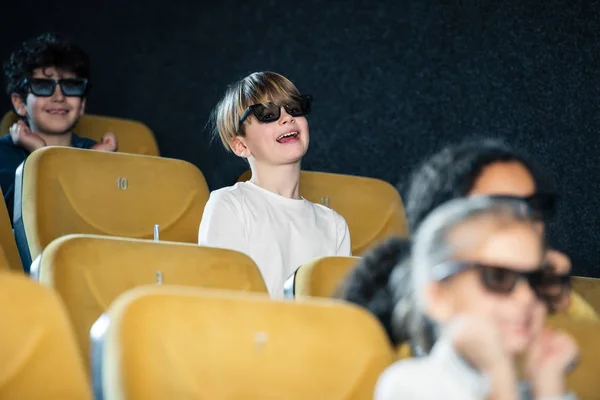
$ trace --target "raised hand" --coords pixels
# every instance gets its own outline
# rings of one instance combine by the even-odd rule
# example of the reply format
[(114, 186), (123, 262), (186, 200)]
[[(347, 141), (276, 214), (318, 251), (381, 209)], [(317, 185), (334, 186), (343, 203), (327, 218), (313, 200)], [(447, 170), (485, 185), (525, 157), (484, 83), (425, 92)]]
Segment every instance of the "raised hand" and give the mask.
[[(568, 309), (570, 305), (570, 288), (568, 285), (564, 285), (557, 281), (557, 285), (549, 285), (545, 291), (551, 306), (552, 311), (564, 311)], [(553, 249), (549, 249), (547, 253), (546, 260), (553, 272), (558, 275), (566, 275), (570, 273), (571, 269), (571, 259), (565, 254)]]
[(550, 265), (555, 273), (560, 275), (564, 275), (570, 273), (571, 269), (571, 261), (569, 257), (565, 254), (553, 249), (549, 249), (547, 252), (547, 261)]
[(510, 363), (510, 358), (508, 354), (505, 350), (498, 329), (490, 322), (481, 318), (466, 316), (462, 316), (452, 323), (451, 328), (454, 348), (460, 355), (474, 367), (480, 371), (487, 371), (492, 369), (500, 363)]
[(47, 145), (43, 138), (31, 132), (31, 131), (25, 122), (20, 120), (11, 126), (9, 132), (12, 140), (15, 145), (20, 147), (26, 150), (31, 153), (32, 152)]
[(578, 357), (579, 351), (576, 341), (572, 337), (565, 333), (554, 331), (548, 328), (544, 328), (538, 335), (530, 346), (525, 359), (525, 372), (532, 389), (533, 393), (536, 398), (563, 396), (566, 392), (565, 379), (566, 374), (574, 367)]
[(115, 135), (111, 132), (108, 132), (103, 135), (101, 142), (97, 144), (92, 147), (93, 150), (102, 151), (113, 152), (117, 150), (117, 140)]
[(517, 400), (519, 396), (516, 369), (513, 361), (505, 349), (498, 330), (491, 321), (482, 318), (467, 316), (462, 316), (454, 322), (450, 328), (453, 339), (453, 345), (456, 352), (482, 374), (491, 379), (491, 390), (487, 400)]

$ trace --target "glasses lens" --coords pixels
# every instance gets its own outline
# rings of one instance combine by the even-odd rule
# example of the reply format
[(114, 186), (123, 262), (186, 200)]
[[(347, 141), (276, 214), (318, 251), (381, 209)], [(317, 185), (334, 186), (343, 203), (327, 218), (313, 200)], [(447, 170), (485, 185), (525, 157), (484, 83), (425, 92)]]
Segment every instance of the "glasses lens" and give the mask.
[(554, 217), (556, 213), (558, 198), (556, 194), (548, 193), (536, 193), (528, 198), (527, 201), (535, 216), (540, 217), (540, 219), (550, 219)]
[(305, 115), (309, 114), (311, 107), (311, 96), (304, 95), (289, 102), (285, 106), (286, 112), (292, 116), (296, 117)]
[(514, 288), (519, 278), (519, 273), (515, 271), (499, 267), (483, 266), (479, 266), (481, 273), (481, 277), (484, 284), (490, 291), (503, 294), (510, 293)]
[(280, 107), (272, 103), (268, 103), (266, 104), (258, 104), (253, 107), (253, 112), (257, 119), (262, 122), (270, 122), (277, 121), (280, 116)]
[(548, 302), (555, 303), (560, 301), (564, 295), (568, 293), (568, 289), (570, 286), (570, 275), (560, 275), (546, 270), (532, 273), (527, 277), (531, 285), (540, 298)]
[(51, 79), (29, 79), (29, 86), (31, 91), (35, 96), (46, 97), (51, 96), (54, 92), (56, 86), (56, 82)]
[(84, 79), (63, 79), (59, 81), (60, 85), (62, 91), (65, 96), (75, 96), (79, 97), (84, 95), (86, 88), (88, 82)]

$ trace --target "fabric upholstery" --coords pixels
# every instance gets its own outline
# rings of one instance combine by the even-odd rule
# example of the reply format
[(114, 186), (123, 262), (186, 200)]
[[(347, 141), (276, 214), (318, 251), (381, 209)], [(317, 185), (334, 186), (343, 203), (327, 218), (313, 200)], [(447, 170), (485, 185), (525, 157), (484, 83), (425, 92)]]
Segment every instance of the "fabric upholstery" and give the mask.
[[(15, 195), (15, 230), (22, 257), (29, 255), (32, 261), (54, 239), (70, 233), (84, 233), (145, 239), (153, 238), (154, 224), (160, 224), (160, 239), (179, 242), (197, 243), (198, 228), (209, 193), (203, 174), (193, 165), (183, 161), (164, 158), (118, 153), (111, 153), (61, 147), (48, 147), (36, 151), (29, 156), (22, 171), (22, 179), (17, 178), (17, 189)], [(18, 223), (19, 214), (23, 221)], [(23, 265), (29, 265), (24, 258)]]
[(308, 296), (319, 297), (333, 297), (347, 275), (359, 260), (359, 257), (350, 257), (332, 256), (319, 258), (301, 266), (297, 271), (295, 275), (294, 290), (296, 298)]
[(2, 273), (0, 277), (0, 319), (3, 323), (0, 332), (0, 400), (24, 399), (77, 400), (91, 399), (90, 385), (84, 370), (84, 364), (76, 344), (72, 329), (63, 306), (59, 298), (53, 291), (38, 284), (20, 274)]
[(139, 288), (120, 297), (111, 307), (108, 313), (110, 323), (104, 334), (102, 358), (102, 386), (106, 400), (199, 399), (342, 399), (346, 400), (371, 398), (375, 384), (380, 374), (393, 360), (393, 352), (382, 329), (372, 316), (358, 307), (326, 299), (310, 299), (300, 302), (279, 301), (242, 293), (165, 286), (161, 288)]
[[(119, 152), (155, 156), (160, 156), (159, 151), (154, 134), (149, 127), (140, 122), (131, 120), (104, 116), (83, 114), (80, 118), (74, 130), (78, 135), (92, 139), (99, 142), (104, 134), (111, 131), (117, 138)], [(18, 121), (18, 117), (13, 111), (9, 111), (4, 115), (0, 124), (0, 134), (7, 134), (11, 125)]]
[(6, 262), (6, 267), (15, 272), (23, 273), (23, 269), (14, 236), (10, 219), (5, 203), (4, 204), (1, 188), (0, 190), (0, 247), (3, 251), (3, 256)]
[(2, 245), (0, 245), (0, 272), (3, 272), (10, 271), (9, 266), (9, 264), (5, 256), (5, 254)]
[(598, 313), (600, 313), (600, 279), (596, 278), (576, 277), (572, 277), (572, 286), (573, 292), (577, 292), (577, 293), (582, 299), (581, 303), (585, 304), (586, 301), (589, 305), (588, 310), (590, 305), (594, 310), (596, 314), (596, 319), (598, 319)]
[(89, 331), (92, 325), (119, 295), (138, 286), (162, 283), (266, 293), (266, 288), (257, 266), (248, 256), (234, 251), (181, 243), (161, 242), (87, 235), (68, 235), (53, 241), (44, 251), (32, 268), (32, 276), (44, 285), (54, 288), (62, 298), (74, 327), (78, 343), (87, 363), (89, 352)]
[[(309, 201), (326, 205), (345, 217), (350, 231), (353, 255), (358, 256), (390, 235), (408, 236), (408, 228), (402, 200), (399, 194), (393, 186), (386, 182), (378, 179), (320, 172), (301, 171), (299, 194)], [(246, 171), (237, 181), (245, 181), (251, 178), (251, 171)]]

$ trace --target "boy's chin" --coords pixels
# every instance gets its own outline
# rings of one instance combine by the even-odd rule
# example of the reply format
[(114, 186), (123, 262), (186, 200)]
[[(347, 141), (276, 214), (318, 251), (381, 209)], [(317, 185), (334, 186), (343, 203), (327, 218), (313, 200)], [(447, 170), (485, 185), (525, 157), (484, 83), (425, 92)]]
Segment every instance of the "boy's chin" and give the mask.
[(294, 148), (290, 148), (287, 153), (284, 157), (290, 159), (290, 160), (299, 161), (306, 155), (308, 148), (307, 146), (301, 146), (299, 145)]
[(302, 153), (302, 154), (289, 157), (283, 160), (282, 164), (291, 164), (300, 163), (302, 160), (305, 154), (306, 153)]
[(39, 126), (39, 130), (47, 134), (52, 135), (57, 135), (57, 136), (66, 134), (72, 131), (76, 124), (76, 121), (69, 124), (42, 124)]

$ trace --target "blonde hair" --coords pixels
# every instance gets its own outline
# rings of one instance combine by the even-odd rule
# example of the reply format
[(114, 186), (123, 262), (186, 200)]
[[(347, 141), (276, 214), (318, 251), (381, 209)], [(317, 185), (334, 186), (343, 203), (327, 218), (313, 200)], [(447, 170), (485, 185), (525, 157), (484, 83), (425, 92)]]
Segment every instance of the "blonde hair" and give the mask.
[(213, 110), (211, 117), (213, 139), (219, 137), (227, 151), (232, 151), (231, 142), (234, 137), (245, 135), (244, 129), (239, 123), (240, 118), (250, 105), (272, 102), (279, 104), (301, 94), (291, 81), (280, 74), (266, 71), (267, 72), (255, 72), (232, 84), (228, 87), (224, 95)]

